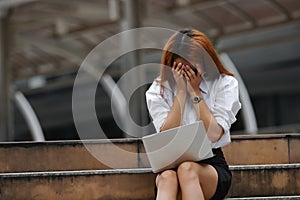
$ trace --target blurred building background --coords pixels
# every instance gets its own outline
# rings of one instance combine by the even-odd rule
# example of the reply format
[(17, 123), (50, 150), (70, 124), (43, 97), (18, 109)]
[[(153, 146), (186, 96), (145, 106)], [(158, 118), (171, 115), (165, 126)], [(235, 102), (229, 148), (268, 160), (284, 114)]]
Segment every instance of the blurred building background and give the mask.
[[(93, 48), (106, 39), (124, 30), (140, 27), (162, 27), (178, 30), (184, 28), (195, 28), (207, 34), (220, 54), (225, 53), (229, 56), (239, 72), (248, 90), (255, 114), (258, 130), (254, 133), (295, 132), (300, 131), (300, 76), (300, 0), (183, 0), (90, 0), (0, 0), (0, 127), (1, 141), (33, 140), (32, 129), (39, 127), (29, 127), (28, 119), (31, 107), (38, 118), (31, 118), (31, 122), (39, 121), (46, 140), (78, 139), (77, 133), (72, 114), (72, 93), (74, 80), (81, 63), (87, 55)], [(96, 108), (99, 122), (108, 138), (118, 138), (125, 136), (116, 124), (111, 112), (111, 101), (103, 85), (99, 84), (96, 94)], [(139, 51), (139, 59), (130, 64), (159, 63), (161, 54), (156, 50)], [(109, 67), (106, 73), (116, 82), (124, 72), (123, 66), (129, 64), (120, 58)], [(144, 99), (140, 94), (144, 92), (149, 85), (144, 85), (136, 94), (136, 102), (129, 106), (133, 113), (144, 109)], [(232, 134), (245, 134), (245, 121), (239, 112), (238, 121), (234, 124)], [(82, 109), (82, 125), (86, 127), (87, 138), (100, 138), (96, 135), (89, 135), (89, 114)], [(136, 124), (145, 125), (150, 122), (148, 114), (139, 116), (133, 114)], [(89, 77), (82, 74), (81, 78), (83, 90), (89, 90)], [(145, 78), (151, 77), (155, 71), (145, 71)], [(135, 52), (125, 56), (134, 56)], [(86, 102), (82, 102), (83, 109)]]

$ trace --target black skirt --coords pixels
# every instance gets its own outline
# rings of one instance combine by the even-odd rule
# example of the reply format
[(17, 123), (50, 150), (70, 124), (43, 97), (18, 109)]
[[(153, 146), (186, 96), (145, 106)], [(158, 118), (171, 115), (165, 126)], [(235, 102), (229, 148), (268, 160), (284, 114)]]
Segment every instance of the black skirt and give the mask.
[[(211, 199), (212, 200), (219, 200), (224, 199), (228, 192), (231, 185), (232, 175), (230, 171), (227, 163), (224, 157), (224, 155), (221, 148), (216, 148), (218, 149), (212, 149), (213, 152), (215, 156), (212, 157), (201, 161), (196, 162), (200, 164), (203, 163), (208, 164), (212, 166), (216, 169), (218, 176), (218, 182), (216, 191), (214, 195)], [(155, 197), (157, 194), (157, 188), (155, 184)]]
[(227, 163), (224, 157), (224, 155), (221, 148), (216, 148), (218, 149), (212, 149), (215, 156), (208, 159), (203, 160), (196, 163), (203, 163), (208, 164), (214, 167), (216, 170), (218, 174), (218, 182), (216, 191), (214, 195), (211, 199), (214, 200), (219, 200), (224, 199), (228, 192), (231, 185), (232, 175), (230, 171)]

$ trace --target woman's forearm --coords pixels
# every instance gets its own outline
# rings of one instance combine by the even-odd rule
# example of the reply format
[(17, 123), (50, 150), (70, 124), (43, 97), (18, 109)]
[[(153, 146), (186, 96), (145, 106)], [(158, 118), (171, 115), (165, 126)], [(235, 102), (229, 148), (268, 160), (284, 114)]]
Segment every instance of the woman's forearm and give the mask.
[(181, 123), (183, 116), (186, 99), (187, 93), (186, 95), (186, 91), (178, 91), (174, 99), (173, 105), (163, 125), (160, 130), (161, 131), (162, 131), (177, 127), (181, 125)]
[[(222, 128), (217, 122), (213, 115), (211, 113), (205, 101), (203, 100), (202, 100), (198, 103), (194, 104), (195, 112), (196, 110), (197, 118), (202, 121), (203, 121), (205, 128), (207, 132), (208, 136), (212, 142), (216, 142), (220, 139), (224, 132)], [(190, 95), (193, 97), (194, 96), (201, 96), (201, 92), (199, 91), (196, 92)]]

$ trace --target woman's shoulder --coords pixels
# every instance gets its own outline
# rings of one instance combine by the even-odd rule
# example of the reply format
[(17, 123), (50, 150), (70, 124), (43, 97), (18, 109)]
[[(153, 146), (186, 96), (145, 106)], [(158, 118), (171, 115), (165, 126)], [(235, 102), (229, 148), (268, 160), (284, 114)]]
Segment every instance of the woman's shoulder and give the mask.
[(155, 79), (150, 86), (146, 93), (147, 94), (151, 93), (160, 94), (161, 86), (159, 80)]
[(237, 79), (233, 76), (225, 74), (221, 74), (220, 76), (220, 80), (221, 80), (223, 84), (237, 85), (238, 83)]

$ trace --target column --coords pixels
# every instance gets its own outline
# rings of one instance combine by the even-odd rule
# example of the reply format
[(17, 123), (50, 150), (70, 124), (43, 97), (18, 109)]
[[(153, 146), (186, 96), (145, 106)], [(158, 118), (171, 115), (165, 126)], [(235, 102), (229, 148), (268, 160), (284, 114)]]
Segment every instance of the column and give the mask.
[[(121, 9), (123, 13), (121, 13), (121, 27), (122, 31), (123, 31), (141, 27), (141, 7), (142, 1), (138, 0), (125, 0), (121, 2)], [(131, 99), (129, 107), (131, 116), (135, 122), (139, 125), (146, 125), (147, 117), (147, 111), (145, 101), (145, 90), (140, 89), (135, 92), (135, 98)], [(125, 96), (128, 100), (128, 88), (132, 88), (136, 87), (138, 82), (146, 80), (146, 73), (140, 70), (137, 72), (133, 71), (122, 84), (122, 90)], [(124, 56), (121, 63), (121, 68), (122, 74), (135, 67), (141, 64), (141, 59), (139, 51), (132, 51)], [(122, 49), (133, 49), (138, 46), (139, 38), (138, 40), (139, 35), (127, 34), (123, 34), (122, 43)], [(147, 133), (139, 133), (139, 131), (133, 128), (129, 131), (131, 136), (140, 137)]]

